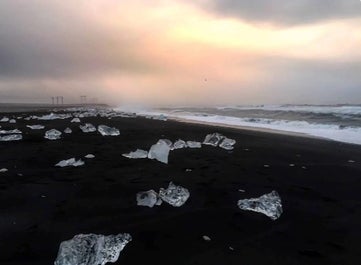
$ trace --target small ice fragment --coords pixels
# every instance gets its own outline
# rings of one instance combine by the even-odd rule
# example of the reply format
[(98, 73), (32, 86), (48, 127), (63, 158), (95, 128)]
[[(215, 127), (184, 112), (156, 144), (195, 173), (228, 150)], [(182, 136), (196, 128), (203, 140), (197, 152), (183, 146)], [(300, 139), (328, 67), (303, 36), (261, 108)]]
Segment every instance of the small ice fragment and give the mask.
[(22, 134), (9, 134), (11, 135), (0, 136), (0, 141), (15, 141), (22, 140)]
[(264, 166), (265, 168), (269, 168), (270, 166), (266, 164)]
[(235, 148), (233, 147), (236, 142), (234, 139), (227, 138), (225, 137), (223, 141), (219, 144), (219, 148), (220, 147), (226, 150), (232, 150)]
[(184, 171), (189, 172), (193, 171), (191, 170), (193, 169), (188, 169), (188, 168)]
[(62, 133), (59, 131), (55, 129), (51, 129), (51, 130), (46, 131), (44, 138), (51, 140), (56, 140), (61, 138)]
[(173, 144), (172, 149), (173, 150), (180, 149), (188, 147), (187, 146), (186, 142), (180, 139), (178, 140)]
[(188, 199), (190, 195), (189, 191), (185, 188), (180, 186), (176, 186), (173, 182), (170, 182), (168, 188), (166, 189), (161, 188), (159, 192), (159, 197), (165, 202), (175, 207), (179, 207), (183, 205)]
[(245, 151), (249, 151), (249, 149), (245, 148), (247, 149), (242, 149)]
[(21, 134), (22, 132), (20, 130), (16, 129), (12, 130), (0, 130), (0, 134)]
[(201, 148), (201, 144), (200, 142), (192, 141), (187, 141), (187, 146), (190, 148)]
[(54, 265), (104, 265), (109, 262), (113, 263), (117, 261), (121, 252), (124, 248), (132, 239), (132, 238), (129, 234), (125, 233), (126, 234), (110, 235), (108, 236), (92, 234), (80, 234), (75, 236), (71, 239), (61, 243), (56, 260), (55, 259)]
[(246, 199), (240, 200), (238, 202), (238, 207), (243, 210), (247, 210), (257, 212), (264, 214), (269, 217), (273, 220), (275, 220), (279, 218), (283, 212), (282, 207), (281, 199), (279, 195), (276, 191), (272, 191), (271, 193), (263, 195), (257, 198)]
[(155, 159), (163, 163), (168, 164), (168, 159), (170, 148), (170, 147), (167, 142), (166, 142), (162, 139), (155, 143), (157, 144), (152, 145), (148, 153), (148, 158), (151, 159)]
[(95, 157), (95, 155), (91, 154), (87, 154), (85, 157), (85, 158), (90, 159), (96, 158)]
[(241, 189), (237, 190), (240, 192), (245, 192), (245, 190)]
[(76, 167), (84, 165), (84, 163), (81, 159), (77, 160), (74, 158), (70, 158), (72, 159), (64, 160), (63, 160), (56, 164), (55, 166), (60, 167), (64, 167), (71, 166)]
[(41, 195), (42, 198), (46, 198), (46, 195)]
[(294, 164), (289, 164), (290, 167), (294, 167), (296, 165)]
[(65, 130), (64, 128), (64, 133), (69, 134), (73, 133), (72, 132), (72, 131), (68, 126)]
[(51, 114), (40, 116), (41, 117), (35, 116), (31, 117), (34, 119), (43, 120), (47, 120), (64, 119), (70, 118), (72, 117), (71, 114), (61, 114), (49, 113)]
[(79, 118), (73, 118), (71, 121), (71, 123), (80, 123), (81, 122)]
[(211, 238), (205, 235), (204, 234), (203, 239), (206, 241), (211, 241)]
[(214, 134), (209, 134), (206, 136), (204, 142), (203, 140), (203, 144), (208, 145), (214, 146), (214, 147), (218, 146), (218, 145), (223, 138), (224, 140), (224, 136), (218, 133), (212, 133)]
[(234, 248), (230, 246), (229, 245), (229, 250), (234, 251)]
[(152, 208), (155, 204), (156, 206), (159, 199), (159, 195), (153, 190), (149, 190), (149, 191), (138, 192), (136, 196), (137, 204), (139, 206), (146, 206)]
[(107, 125), (99, 125), (98, 128), (99, 133), (103, 136), (116, 136), (120, 135), (120, 133), (118, 129), (106, 126)]
[(302, 169), (306, 169), (306, 166), (302, 166)]
[(0, 173), (4, 173), (8, 171), (9, 170), (5, 168), (1, 168), (3, 169), (0, 169)]
[(28, 125), (25, 127), (27, 127), (33, 130), (40, 130), (45, 128), (45, 126), (41, 125)]
[(79, 126), (81, 130), (85, 133), (95, 132), (96, 131), (96, 127), (89, 123), (87, 123), (83, 126), (81, 125)]
[(163, 142), (169, 146), (171, 149), (172, 147), (172, 143), (173, 145), (172, 141), (171, 141), (168, 139), (161, 139), (157, 142), (160, 143), (158, 142)]
[(11, 119), (10, 121), (9, 119), (9, 123), (16, 123), (16, 120), (15, 119)]
[(9, 120), (9, 118), (7, 117), (3, 117), (0, 121), (1, 122), (8, 122)]
[(136, 151), (132, 151), (132, 152), (126, 154), (122, 154), (122, 156), (132, 159), (138, 159), (147, 158), (148, 156), (148, 152), (144, 150), (138, 149)]
[(353, 160), (348, 160), (348, 163), (355, 163), (355, 161)]

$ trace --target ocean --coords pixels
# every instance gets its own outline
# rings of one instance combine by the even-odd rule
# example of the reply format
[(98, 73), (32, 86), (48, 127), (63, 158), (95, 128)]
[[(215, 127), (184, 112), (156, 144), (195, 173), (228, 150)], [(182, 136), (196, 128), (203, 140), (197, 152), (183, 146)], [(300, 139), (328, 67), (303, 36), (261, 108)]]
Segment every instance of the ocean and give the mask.
[(257, 106), (224, 106), (201, 108), (188, 107), (172, 108), (161, 108), (149, 110), (140, 110), (134, 111), (139, 115), (158, 115), (162, 114), (170, 118), (174, 118), (196, 122), (209, 123), (221, 125), (242, 126), (275, 130), (286, 132), (298, 133), (325, 138), (337, 141), (361, 145), (361, 105), (259, 105)]

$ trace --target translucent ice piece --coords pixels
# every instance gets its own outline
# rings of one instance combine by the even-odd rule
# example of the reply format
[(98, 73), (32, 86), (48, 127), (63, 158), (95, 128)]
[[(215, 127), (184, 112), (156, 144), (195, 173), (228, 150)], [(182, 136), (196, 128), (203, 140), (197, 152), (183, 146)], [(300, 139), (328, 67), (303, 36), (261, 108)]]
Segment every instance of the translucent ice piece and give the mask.
[(279, 195), (276, 191), (272, 191), (271, 193), (263, 195), (258, 198), (245, 199), (241, 200), (238, 201), (238, 207), (243, 210), (247, 210), (257, 212), (264, 214), (274, 220), (278, 219), (281, 215), (283, 211), (282, 206), (281, 199)]
[(10, 121), (9, 119), (9, 123), (16, 123), (16, 120), (15, 119), (11, 119)]
[(61, 114), (49, 113), (51, 114), (40, 116), (41, 117), (33, 116), (33, 119), (43, 120), (47, 120), (64, 119), (70, 118), (73, 117), (69, 114)]
[(107, 125), (99, 125), (98, 128), (99, 133), (103, 136), (116, 136), (120, 135), (120, 133), (118, 129), (106, 126)]
[(22, 140), (22, 134), (9, 134), (11, 135), (0, 136), (0, 141), (15, 141)]
[(87, 123), (83, 126), (81, 125), (79, 126), (81, 130), (85, 133), (95, 132), (96, 131), (96, 127), (89, 123)]
[(136, 198), (138, 207), (139, 206), (146, 206), (151, 208), (155, 205), (160, 205), (162, 201), (160, 199), (158, 194), (153, 190), (148, 190), (150, 191), (145, 191), (137, 193)]
[(170, 182), (168, 188), (166, 189), (161, 188), (159, 192), (159, 197), (165, 202), (175, 207), (179, 207), (183, 205), (188, 199), (190, 195), (189, 191), (187, 189), (180, 186), (176, 186), (173, 182)]
[(218, 133), (212, 133), (214, 134), (209, 134), (206, 136), (204, 142), (203, 140), (203, 144), (208, 145), (214, 146), (216, 147), (224, 137), (224, 136)]
[(144, 150), (138, 149), (137, 150), (126, 154), (122, 154), (122, 156), (132, 159), (136, 159), (147, 158), (148, 156), (148, 152)]
[(12, 130), (0, 130), (0, 134), (21, 134), (22, 132), (20, 130), (16, 129)]
[(232, 150), (234, 149), (233, 145), (237, 142), (233, 139), (227, 138), (225, 137), (223, 141), (219, 144), (219, 147), (224, 149), (227, 150)]
[(190, 148), (201, 148), (201, 144), (200, 142), (192, 141), (187, 141), (187, 146)]
[(9, 120), (9, 118), (7, 117), (3, 117), (0, 121), (1, 122), (8, 122)]
[(162, 139), (163, 140), (159, 140), (155, 145), (152, 145), (148, 153), (148, 158), (151, 159), (155, 159), (163, 163), (168, 164), (168, 159), (170, 148), (170, 147), (167, 142), (166, 142)]
[(84, 165), (84, 163), (81, 159), (77, 160), (74, 158), (70, 158), (72, 159), (64, 160), (63, 160), (56, 164), (55, 166), (60, 167), (66, 167), (71, 166), (76, 167)]
[(33, 130), (40, 130), (45, 128), (45, 126), (41, 125), (27, 125), (27, 127)]
[(81, 122), (79, 118), (73, 118), (71, 121), (71, 123), (80, 123)]
[(113, 263), (117, 261), (121, 252), (124, 248), (132, 239), (130, 235), (125, 233), (126, 234), (110, 235), (108, 236), (92, 234), (80, 234), (67, 241), (63, 241), (60, 245), (57, 257), (53, 265), (104, 265), (109, 262)]
[(95, 155), (91, 154), (87, 154), (85, 157), (85, 158), (90, 159), (96, 158), (95, 157)]
[(55, 129), (53, 129), (46, 131), (44, 138), (45, 137), (47, 139), (51, 140), (55, 140), (60, 139), (60, 138), (62, 134), (61, 132)]
[(64, 133), (69, 134), (73, 133), (72, 132), (72, 131), (68, 126), (65, 130), (64, 128)]
[(0, 173), (4, 173), (8, 171), (9, 170), (5, 168), (1, 168), (3, 169), (0, 169)]
[(174, 150), (179, 149), (186, 148), (187, 146), (186, 142), (180, 139), (176, 141), (173, 145), (172, 149)]

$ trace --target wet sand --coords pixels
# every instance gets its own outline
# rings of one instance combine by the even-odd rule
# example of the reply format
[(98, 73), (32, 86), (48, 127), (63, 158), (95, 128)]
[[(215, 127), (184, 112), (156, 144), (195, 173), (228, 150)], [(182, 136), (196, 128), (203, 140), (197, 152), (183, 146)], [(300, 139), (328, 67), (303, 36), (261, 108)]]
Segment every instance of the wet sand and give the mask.
[[(337, 142), (278, 134), (169, 121), (165, 122), (140, 118), (133, 119), (115, 118), (110, 120), (103, 118), (84, 118), (81, 123), (90, 122), (96, 125), (103, 124), (120, 128), (121, 135), (117, 137), (103, 137), (97, 133), (84, 134), (71, 120), (39, 121), (29, 121), (19, 120), (16, 124), (0, 123), (3, 129), (21, 129), (24, 137), (21, 142), (1, 143), (0, 168), (9, 168), (8, 172), (0, 174), (0, 264), (34, 264), (38, 265), (53, 264), (56, 257), (60, 242), (81, 233), (113, 234), (127, 232), (134, 238), (125, 248), (116, 264), (228, 264), (278, 264), (344, 264), (358, 264), (361, 259), (361, 191), (361, 147)], [(138, 148), (147, 149), (160, 138), (204, 141), (205, 134), (219, 132), (238, 141), (233, 151), (207, 146), (197, 149), (184, 149), (171, 151), (168, 165), (147, 159), (131, 160), (120, 155)], [(170, 180), (189, 189), (191, 196), (184, 206), (177, 209), (165, 204), (159, 207), (149, 208), (136, 206), (135, 195), (138, 191), (167, 187)], [(275, 222), (261, 214), (239, 210), (236, 203), (239, 199), (257, 197), (276, 189), (282, 198), (284, 214)], [(48, 129), (54, 128), (63, 130), (67, 127), (73, 128), (73, 133), (56, 142), (43, 139), (44, 130), (30, 130), (24, 126), (28, 124), (43, 124)], [(85, 165), (78, 168), (57, 168), (53, 165), (61, 160), (73, 157), (81, 158), (90, 153), (95, 155), (95, 159), (85, 159)], [(202, 235), (210, 236), (211, 242), (204, 241)]]

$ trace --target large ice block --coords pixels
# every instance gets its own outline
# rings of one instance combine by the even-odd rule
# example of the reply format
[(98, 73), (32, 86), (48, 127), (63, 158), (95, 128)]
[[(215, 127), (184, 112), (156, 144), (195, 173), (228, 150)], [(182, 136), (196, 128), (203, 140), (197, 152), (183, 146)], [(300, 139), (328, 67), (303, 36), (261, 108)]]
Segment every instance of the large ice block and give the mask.
[(79, 126), (81, 130), (85, 133), (95, 132), (96, 131), (96, 127), (89, 123), (86, 123), (86, 124), (82, 126), (82, 125)]
[(56, 140), (61, 138), (62, 133), (59, 131), (55, 129), (51, 129), (51, 130), (46, 131), (44, 138), (51, 140)]
[(117, 261), (121, 252), (124, 248), (132, 239), (132, 238), (129, 234), (125, 233), (126, 234), (110, 235), (108, 236), (92, 234), (80, 234), (75, 236), (71, 239), (61, 243), (56, 260), (55, 259), (54, 265), (104, 265), (109, 262), (113, 263)]
[(9, 134), (11, 135), (0, 136), (0, 141), (15, 141), (22, 140), (23, 136), (22, 138), (22, 134)]
[(172, 150), (180, 149), (184, 148), (188, 147), (187, 146), (186, 142), (180, 139), (175, 142), (174, 143), (172, 147)]
[(159, 197), (165, 202), (175, 207), (179, 207), (183, 205), (188, 199), (190, 195), (189, 191), (185, 188), (180, 186), (176, 186), (173, 182), (170, 182), (168, 188), (166, 189), (161, 188), (159, 192)]
[(191, 148), (201, 148), (201, 143), (196, 141), (188, 141), (186, 142), (188, 147)]
[(146, 206), (151, 208), (155, 205), (160, 205), (162, 202), (162, 200), (160, 199), (158, 194), (153, 190), (149, 190), (149, 191), (138, 192), (136, 196), (137, 204), (139, 206)]
[(224, 149), (227, 150), (233, 150), (234, 148), (234, 144), (237, 142), (233, 139), (227, 138), (225, 137), (223, 141), (219, 144), (219, 147)]
[(209, 134), (206, 136), (204, 142), (203, 140), (203, 144), (208, 145), (214, 146), (216, 147), (224, 137), (224, 136), (218, 133), (212, 133), (214, 134)]
[(69, 159), (60, 161), (60, 162), (55, 165), (55, 166), (60, 167), (66, 167), (71, 166), (76, 167), (84, 165), (84, 161), (80, 160), (82, 159), (76, 160), (75, 158), (71, 158)]
[(170, 149), (169, 142), (165, 141), (165, 139), (161, 139), (155, 144), (151, 147), (148, 153), (148, 158), (151, 159), (155, 159), (163, 163), (168, 164), (168, 158)]
[(135, 151), (133, 151), (129, 153), (123, 154), (122, 155), (122, 156), (132, 159), (138, 159), (147, 158), (148, 156), (148, 152), (144, 150), (138, 149)]
[(281, 199), (279, 195), (276, 191), (272, 191), (271, 193), (263, 195), (257, 198), (246, 199), (240, 200), (238, 202), (238, 207), (243, 210), (247, 210), (257, 212), (264, 214), (274, 220), (278, 219), (281, 215), (283, 211)]
[(99, 133), (103, 136), (116, 136), (120, 135), (120, 133), (118, 129), (106, 126), (107, 125), (99, 125), (98, 128)]

